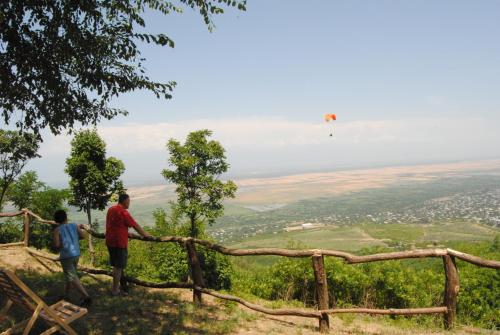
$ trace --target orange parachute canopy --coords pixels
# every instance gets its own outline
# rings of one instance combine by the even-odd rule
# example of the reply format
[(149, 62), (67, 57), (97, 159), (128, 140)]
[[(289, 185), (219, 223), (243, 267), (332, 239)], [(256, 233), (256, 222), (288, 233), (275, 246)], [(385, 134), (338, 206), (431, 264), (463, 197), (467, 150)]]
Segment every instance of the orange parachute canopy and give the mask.
[(324, 114), (326, 115), (324, 117), (325, 121), (329, 122), (330, 121), (336, 120), (336, 114)]

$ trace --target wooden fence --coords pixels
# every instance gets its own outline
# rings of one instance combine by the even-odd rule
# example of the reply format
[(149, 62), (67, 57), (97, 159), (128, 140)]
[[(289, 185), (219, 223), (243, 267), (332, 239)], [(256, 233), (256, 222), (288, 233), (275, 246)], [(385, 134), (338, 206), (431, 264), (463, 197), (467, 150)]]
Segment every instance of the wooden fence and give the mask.
[[(443, 314), (445, 329), (451, 329), (455, 323), (457, 303), (459, 288), (459, 276), (455, 260), (457, 258), (475, 265), (495, 269), (500, 269), (500, 261), (485, 259), (450, 249), (428, 249), (374, 254), (359, 256), (340, 251), (320, 249), (304, 250), (296, 250), (273, 248), (245, 249), (236, 249), (230, 248), (204, 240), (188, 237), (168, 236), (146, 238), (130, 234), (129, 238), (148, 242), (165, 243), (178, 243), (186, 249), (193, 282), (175, 282), (153, 283), (130, 277), (125, 278), (130, 282), (141, 286), (159, 288), (187, 288), (193, 290), (193, 301), (197, 304), (202, 304), (202, 293), (222, 299), (236, 302), (256, 311), (271, 315), (285, 315), (306, 317), (318, 319), (320, 332), (326, 332), (329, 328), (329, 314), (346, 313), (355, 313), (397, 315), (433, 314)], [(445, 278), (445, 287), (442, 307), (432, 307), (404, 309), (338, 308), (330, 308), (328, 288), (324, 263), (324, 256), (343, 258), (346, 263), (353, 264), (379, 261), (415, 258), (441, 257), (443, 261)], [(205, 288), (201, 267), (195, 245), (197, 244), (206, 248), (226, 255), (239, 256), (273, 255), (288, 257), (310, 257), (315, 277), (317, 309), (272, 309), (251, 303), (235, 296), (224, 294)], [(4, 244), (0, 246), (24, 246), (30, 254), (56, 261), (57, 258), (28, 247), (30, 223), (35, 220), (41, 223), (52, 224), (56, 223), (41, 218), (27, 209), (13, 213), (0, 213), (0, 217), (9, 217), (22, 216), (24, 224), (23, 242)], [(113, 275), (108, 270), (80, 267), (82, 271), (93, 274)], [(85, 226), (86, 230), (93, 236), (102, 239), (106, 236), (102, 233), (96, 232)]]

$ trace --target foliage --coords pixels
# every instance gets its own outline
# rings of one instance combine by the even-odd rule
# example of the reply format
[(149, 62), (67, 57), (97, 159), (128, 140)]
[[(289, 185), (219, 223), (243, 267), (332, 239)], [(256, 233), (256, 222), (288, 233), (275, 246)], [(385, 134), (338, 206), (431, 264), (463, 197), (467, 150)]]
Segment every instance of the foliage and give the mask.
[[(16, 208), (20, 210), (24, 208), (30, 208), (33, 203), (34, 194), (46, 185), (38, 180), (38, 174), (34, 171), (27, 171), (21, 175), (18, 179), (11, 187), (8, 195), (8, 199)], [(49, 218), (52, 216), (48, 216)]]
[[(156, 280), (187, 281), (189, 274), (186, 249), (179, 245), (171, 243), (155, 243), (151, 246), (146, 246), (147, 250), (150, 252), (149, 256), (154, 272), (154, 276)], [(230, 289), (231, 285), (231, 277), (233, 273), (232, 266), (227, 256), (208, 251), (204, 248), (197, 247), (197, 251), (203, 272), (203, 277), (207, 286), (216, 289)], [(182, 215), (178, 208), (175, 204), (171, 204), (170, 216), (164, 209), (157, 209), (154, 213), (156, 224), (152, 232), (155, 236), (189, 236), (190, 230), (189, 225), (183, 223), (181, 219)], [(199, 238), (210, 239), (204, 233)], [(137, 253), (139, 259), (144, 259), (141, 255)]]
[[(151, 247), (151, 257), (150, 259), (154, 266), (155, 270), (155, 277), (165, 281), (170, 280), (174, 281), (179, 280), (183, 281), (187, 280), (189, 271), (186, 251), (182, 246), (172, 243), (154, 243)], [(153, 213), (156, 223), (154, 228), (151, 233), (156, 236), (186, 236), (186, 230), (182, 225), (180, 219), (180, 214), (173, 205), (172, 210), (169, 216), (164, 209), (158, 209)]]
[(32, 203), (30, 207), (34, 212), (38, 214), (43, 218), (47, 218), (52, 219), (54, 214), (56, 210), (61, 209), (65, 209), (64, 205), (69, 196), (68, 190), (64, 189), (60, 190), (46, 186), (42, 188), (44, 189), (38, 191), (34, 194)]
[(230, 290), (232, 286), (232, 278), (234, 271), (232, 264), (228, 256), (203, 248), (197, 248), (197, 252), (199, 256), (205, 285), (210, 288), (218, 290)]
[[(444, 278), (442, 261), (438, 259), (375, 262), (356, 265), (349, 265), (339, 260), (327, 257), (324, 261), (331, 304), (339, 308), (353, 306), (375, 308), (408, 308), (438, 306), (442, 304), (444, 289)], [(290, 301), (297, 300), (308, 306), (314, 306), (314, 276), (310, 259), (294, 259), (282, 257), (269, 268), (262, 268), (236, 267), (233, 283), (235, 292), (249, 293), (264, 299), (280, 299)], [(470, 324), (495, 329), (500, 328), (500, 272), (491, 269), (483, 268), (464, 262), (458, 261), (457, 265), (460, 273), (460, 291), (458, 299), (457, 318), (458, 323)], [(494, 244), (484, 242), (475, 244), (469, 243), (454, 244), (453, 248), (489, 259), (499, 259), (499, 251), (491, 249)], [(380, 252), (381, 249), (365, 250), (366, 253)], [(427, 322), (432, 319), (423, 317), (416, 320)]]
[(76, 206), (79, 210), (83, 210), (87, 213), (88, 223), (91, 226), (91, 210), (104, 210), (111, 196), (124, 190), (122, 182), (119, 178), (125, 169), (123, 163), (119, 160), (113, 157), (106, 158), (106, 144), (100, 137), (95, 129), (93, 130), (84, 130), (76, 133), (74, 138), (71, 142), (71, 152), (70, 156), (66, 161), (66, 172), (70, 177), (70, 189), (71, 193), (70, 204)]
[(0, 244), (8, 243), (21, 242), (23, 239), (23, 225), (22, 220), (19, 220), (19, 218), (9, 218), (4, 221), (0, 223)]
[[(175, 243), (151, 243), (133, 240), (129, 244), (129, 256), (126, 273), (129, 275), (156, 282), (171, 281), (187, 282), (189, 275), (189, 268), (187, 258), (187, 253), (184, 247)], [(231, 288), (231, 279), (233, 275), (233, 267), (228, 257), (220, 254), (208, 251), (204, 248), (197, 248), (197, 252), (200, 259), (206, 286), (210, 288), (227, 290)], [(175, 207), (168, 213), (163, 209), (157, 209), (154, 214), (156, 224), (154, 228), (148, 230), (155, 236), (189, 236), (189, 225), (182, 223), (179, 213), (175, 211)], [(108, 267), (108, 255), (105, 244), (100, 240), (96, 243), (97, 267)], [(81, 251), (86, 259), (87, 250), (84, 246)]]
[(40, 156), (37, 153), (39, 145), (34, 136), (26, 133), (22, 134), (16, 131), (11, 131), (0, 129), (0, 210), (1, 210), (8, 190), (11, 185), (19, 175), (26, 164), (29, 160)]
[[(56, 210), (61, 209), (65, 209), (64, 205), (69, 196), (68, 190), (60, 190), (45, 186), (42, 190), (35, 193), (33, 199), (31, 207), (34, 212), (38, 214), (43, 218), (47, 218), (52, 219)], [(31, 225), (29, 242), (31, 246), (41, 249), (43, 248), (52, 249), (52, 233), (54, 226), (38, 222), (35, 220)]]
[(173, 169), (164, 169), (162, 173), (166, 180), (176, 185), (177, 202), (178, 210), (189, 218), (191, 226), (190, 236), (197, 237), (200, 233), (199, 225), (207, 221), (210, 225), (219, 217), (223, 215), (224, 208), (222, 200), (226, 198), (234, 198), (237, 187), (233, 181), (224, 182), (218, 179), (221, 174), (227, 172), (229, 165), (226, 161), (225, 151), (219, 142), (207, 139), (213, 134), (208, 130), (193, 131), (188, 135), (184, 145), (174, 139), (169, 140), (167, 146), (170, 155), (169, 162)]
[[(459, 271), (460, 281), (460, 289), (457, 310), (459, 319), (469, 323), (482, 325), (485, 327), (500, 330), (500, 271), (491, 269), (478, 267), (472, 264), (458, 260), (457, 265)], [(497, 238), (490, 244), (485, 243), (476, 245), (462, 242), (455, 244), (452, 248), (489, 259), (500, 259), (500, 251)]]
[[(146, 12), (157, 12), (163, 15), (182, 11), (181, 5), (199, 11), (209, 29), (213, 28), (212, 15), (223, 13), (223, 8), (219, 5), (236, 6), (241, 10), (245, 10), (245, 1), (223, 0), (179, 0), (177, 6), (171, 1), (162, 0), (92, 1), (34, 1), (13, 0), (0, 2), (0, 101), (0, 109), (6, 125), (13, 121), (20, 129), (31, 129), (39, 136), (40, 130), (47, 127), (56, 135), (63, 129), (72, 129), (75, 123), (94, 124), (103, 118), (110, 119), (125, 111), (107, 106), (109, 101), (120, 94), (141, 89), (150, 91), (158, 97), (170, 98), (175, 82), (161, 83), (151, 80), (145, 73), (144, 59), (139, 47), (143, 43), (174, 48), (174, 42), (164, 34), (152, 34), (147, 31)], [(18, 111), (23, 112), (19, 118), (15, 119)]]
[[(29, 208), (43, 218), (51, 219), (57, 209), (63, 209), (66, 201), (69, 195), (67, 190), (60, 190), (49, 187), (44, 183), (38, 180), (36, 172), (32, 171), (28, 171), (21, 175), (18, 179), (12, 186), (9, 195), (9, 199), (17, 209)], [(52, 226), (46, 224), (40, 223), (35, 220), (30, 227), (29, 244), (39, 249), (44, 248), (52, 248)]]

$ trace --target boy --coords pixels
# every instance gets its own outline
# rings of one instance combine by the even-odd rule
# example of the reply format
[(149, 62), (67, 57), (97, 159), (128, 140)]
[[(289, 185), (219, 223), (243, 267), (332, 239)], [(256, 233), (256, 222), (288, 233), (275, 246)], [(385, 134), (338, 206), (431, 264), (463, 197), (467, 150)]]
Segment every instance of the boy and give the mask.
[(67, 215), (64, 210), (57, 210), (54, 215), (54, 220), (58, 226), (54, 229), (53, 238), (55, 247), (60, 250), (60, 260), (66, 280), (65, 293), (67, 298), (72, 287), (82, 295), (83, 299), (80, 304), (85, 307), (91, 305), (91, 299), (89, 295), (82, 285), (78, 277), (77, 268), (80, 254), (79, 239), (84, 239), (84, 231), (81, 229), (82, 225), (78, 226), (74, 223), (68, 223)]

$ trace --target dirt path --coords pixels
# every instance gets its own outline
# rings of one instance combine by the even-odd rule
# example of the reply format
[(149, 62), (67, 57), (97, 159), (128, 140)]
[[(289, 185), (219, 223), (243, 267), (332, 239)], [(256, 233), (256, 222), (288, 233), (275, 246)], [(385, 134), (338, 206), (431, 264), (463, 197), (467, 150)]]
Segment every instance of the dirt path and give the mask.
[(375, 238), (369, 234), (363, 229), (358, 227), (356, 227), (355, 230), (359, 232), (359, 233), (362, 237), (362, 238), (358, 240), (363, 241), (368, 241), (377, 242), (387, 247), (387, 245), (384, 240), (376, 238)]
[(43, 274), (53, 272), (60, 271), (60, 267), (53, 262), (45, 260), (32, 257), (24, 248), (20, 247), (7, 247), (9, 248), (2, 247), (0, 250), (0, 266), (14, 271), (17, 269), (22, 269), (28, 271), (38, 272)]

